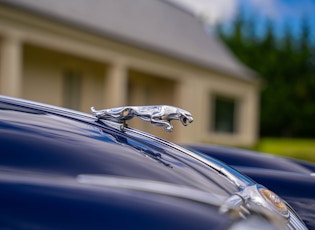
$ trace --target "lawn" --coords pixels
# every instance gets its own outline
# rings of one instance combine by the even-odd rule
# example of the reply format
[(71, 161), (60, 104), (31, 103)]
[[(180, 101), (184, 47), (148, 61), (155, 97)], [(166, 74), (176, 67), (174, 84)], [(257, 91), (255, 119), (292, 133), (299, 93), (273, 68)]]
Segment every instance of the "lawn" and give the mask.
[(315, 162), (315, 139), (300, 139), (278, 138), (262, 138), (259, 143), (255, 148), (255, 150), (274, 154), (282, 156), (284, 156), (296, 158), (303, 160), (311, 161)]

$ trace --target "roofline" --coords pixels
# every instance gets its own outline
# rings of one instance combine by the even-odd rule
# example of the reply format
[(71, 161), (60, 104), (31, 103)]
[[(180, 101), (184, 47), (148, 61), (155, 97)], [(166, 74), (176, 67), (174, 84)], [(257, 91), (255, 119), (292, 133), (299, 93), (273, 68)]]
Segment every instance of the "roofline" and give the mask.
[[(236, 74), (235, 72), (228, 69), (218, 67), (213, 64), (198, 60), (194, 58), (181, 55), (177, 55), (176, 53), (168, 51), (162, 48), (152, 46), (136, 40), (119, 35), (114, 34), (110, 32), (102, 30), (99, 30), (90, 26), (86, 26), (81, 23), (78, 23), (72, 20), (64, 20), (52, 14), (42, 12), (26, 5), (21, 5), (14, 2), (3, 2), (0, 0), (0, 5), (4, 5), (10, 8), (17, 10), (23, 11), (27, 13), (34, 13), (33, 17), (34, 16), (41, 17), (47, 20), (80, 30), (83, 32), (91, 33), (97, 36), (115, 41), (141, 49), (146, 51), (150, 51), (160, 55), (168, 56), (168, 57), (204, 68), (217, 73), (224, 74), (231, 76), (237, 77), (237, 79), (242, 80), (256, 84), (261, 85), (261, 80), (259, 79), (259, 75), (252, 70), (245, 66), (246, 72), (247, 70), (249, 76), (245, 76), (241, 74)], [(169, 2), (165, 0), (160, 0), (165, 3), (170, 5), (175, 8), (184, 12), (194, 18), (194, 15), (186, 9), (177, 5), (177, 4)]]

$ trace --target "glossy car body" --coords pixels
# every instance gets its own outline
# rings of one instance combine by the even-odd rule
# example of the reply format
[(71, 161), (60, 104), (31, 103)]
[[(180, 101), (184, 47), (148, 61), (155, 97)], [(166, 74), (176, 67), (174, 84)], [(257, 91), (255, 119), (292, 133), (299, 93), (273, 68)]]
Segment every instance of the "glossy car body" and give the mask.
[(222, 161), (248, 176), (257, 182), (264, 185), (279, 195), (291, 205), (299, 214), (306, 224), (311, 229), (315, 229), (315, 164), (309, 162), (301, 161), (294, 159), (274, 156), (274, 155), (241, 149), (218, 146), (197, 144), (192, 144), (185, 147), (196, 150)]
[(277, 228), (306, 229), (294, 211), (275, 195), (268, 190), (252, 181), (226, 165), (199, 153), (195, 153), (174, 144), (134, 129), (128, 128), (121, 129), (121, 124), (110, 121), (100, 120), (93, 116), (69, 110), (1, 96), (0, 101), (0, 142), (1, 146), (0, 163), (0, 229), (9, 229), (157, 229), (273, 229)]

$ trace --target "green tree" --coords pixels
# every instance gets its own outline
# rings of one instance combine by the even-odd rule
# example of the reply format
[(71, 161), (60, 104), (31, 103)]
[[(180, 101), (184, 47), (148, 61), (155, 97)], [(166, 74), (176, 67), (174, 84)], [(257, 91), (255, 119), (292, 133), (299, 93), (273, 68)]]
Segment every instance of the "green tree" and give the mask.
[(281, 37), (275, 35), (274, 26), (271, 21), (266, 21), (265, 26), (265, 36), (259, 37), (255, 34), (255, 20), (252, 18), (246, 20), (241, 10), (240, 13), (232, 25), (232, 30), (228, 33), (221, 28), (216, 31), (222, 39), (237, 57), (245, 64), (257, 72), (264, 80), (264, 86), (261, 93), (261, 119), (260, 124), (262, 136), (272, 136), (315, 137), (315, 73), (314, 44), (311, 43), (310, 35), (312, 31), (308, 21), (304, 18), (301, 22), (301, 31), (300, 36), (294, 37), (290, 29), (289, 25), (285, 25), (285, 34)]

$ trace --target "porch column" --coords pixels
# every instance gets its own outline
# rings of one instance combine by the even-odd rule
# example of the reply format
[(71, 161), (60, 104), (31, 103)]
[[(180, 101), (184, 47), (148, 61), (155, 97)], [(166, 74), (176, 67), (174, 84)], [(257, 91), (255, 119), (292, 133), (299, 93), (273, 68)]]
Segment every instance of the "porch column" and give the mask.
[(201, 119), (201, 115), (200, 113), (202, 105), (202, 88), (203, 88), (202, 84), (197, 81), (194, 76), (190, 76), (186, 75), (188, 76), (183, 76), (184, 80), (177, 82), (175, 89), (175, 96), (176, 106), (180, 107), (192, 113), (193, 119), (194, 117), (194, 122), (186, 127), (184, 127), (180, 124), (175, 128), (179, 131), (174, 131), (174, 135), (176, 132), (176, 136), (173, 141), (185, 143), (191, 143), (199, 141), (200, 135), (201, 124), (204, 124)]
[(105, 80), (105, 103), (107, 107), (114, 107), (125, 106), (127, 102), (128, 88), (128, 72), (126, 64), (118, 61), (113, 63), (109, 66), (107, 70), (107, 74)]
[(22, 56), (22, 43), (19, 37), (13, 33), (9, 35), (5, 35), (1, 40), (0, 47), (0, 94), (17, 97), (22, 97), (22, 61), (23, 57)]

